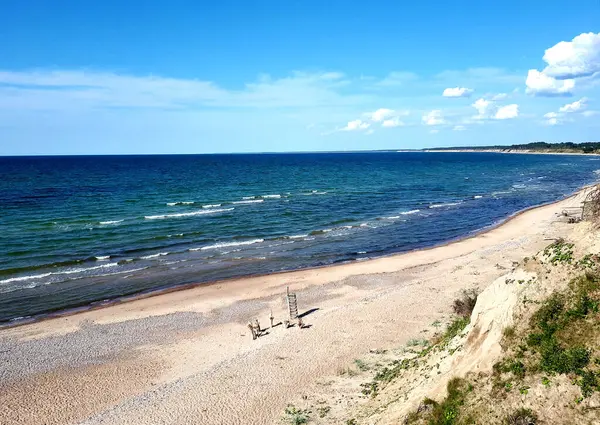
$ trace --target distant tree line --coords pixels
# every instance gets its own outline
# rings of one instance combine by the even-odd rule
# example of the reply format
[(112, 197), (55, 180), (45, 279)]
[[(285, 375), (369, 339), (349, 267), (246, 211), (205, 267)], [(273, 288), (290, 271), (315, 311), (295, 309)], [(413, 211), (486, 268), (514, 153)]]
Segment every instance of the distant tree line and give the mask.
[(535, 142), (524, 144), (517, 144), (508, 146), (504, 145), (488, 146), (471, 146), (448, 148), (433, 148), (427, 150), (458, 150), (462, 149), (469, 150), (499, 150), (503, 151), (514, 150), (535, 151), (554, 152), (566, 152), (589, 153), (600, 153), (600, 142), (585, 142), (581, 143), (567, 142), (557, 143)]

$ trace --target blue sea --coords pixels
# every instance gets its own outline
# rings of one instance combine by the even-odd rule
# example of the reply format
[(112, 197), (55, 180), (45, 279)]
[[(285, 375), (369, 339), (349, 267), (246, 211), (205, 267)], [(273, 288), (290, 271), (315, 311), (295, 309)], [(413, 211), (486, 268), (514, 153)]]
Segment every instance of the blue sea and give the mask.
[(98, 304), (124, 296), (191, 283), (355, 261), (431, 246), (468, 235), (495, 224), (522, 209), (556, 200), (597, 179), (600, 165), (597, 157), (476, 153), (365, 152), (339, 153), (149, 156), (27, 157), (0, 157), (0, 323), (47, 315), (52, 312)]

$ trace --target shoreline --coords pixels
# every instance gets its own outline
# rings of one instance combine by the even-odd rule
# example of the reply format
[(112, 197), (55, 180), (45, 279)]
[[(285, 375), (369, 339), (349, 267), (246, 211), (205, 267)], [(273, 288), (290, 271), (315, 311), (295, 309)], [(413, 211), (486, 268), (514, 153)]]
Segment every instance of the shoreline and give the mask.
[[(585, 188), (562, 200), (517, 213), (493, 228), (441, 246), (360, 262), (235, 280), (192, 288), (11, 328), (0, 333), (0, 397), (0, 422), (28, 425), (86, 424), (141, 425), (156, 423), (201, 423), (205, 425), (253, 423), (259, 425), (275, 424), (288, 404), (301, 394), (316, 394), (357, 359), (379, 350), (402, 350), (411, 339), (429, 337), (450, 319), (452, 302), (462, 290), (486, 287), (515, 268), (527, 256), (531, 257), (560, 237), (576, 242), (587, 235), (559, 215), (567, 208), (578, 206), (585, 196)], [(297, 294), (298, 304), (306, 329), (268, 326), (270, 314), (280, 323), (287, 318), (286, 287)], [(257, 319), (267, 328), (265, 335), (253, 341), (246, 324)], [(244, 388), (244, 397), (239, 396), (239, 388)]]
[[(188, 291), (204, 287), (208, 288), (216, 285), (220, 285), (245, 279), (258, 279), (273, 276), (282, 276), (297, 273), (344, 267), (358, 263), (367, 264), (382, 259), (388, 259), (420, 252), (424, 252), (470, 240), (508, 224), (516, 218), (528, 212), (562, 202), (571, 198), (592, 187), (596, 183), (592, 183), (578, 188), (570, 194), (555, 200), (525, 208), (515, 212), (504, 218), (492, 224), (459, 237), (426, 247), (380, 255), (363, 260), (346, 261), (332, 264), (279, 271), (263, 274), (246, 275), (205, 282), (191, 282), (122, 296), (111, 299), (103, 300), (20, 319), (11, 319), (0, 323), (0, 334), (5, 330), (52, 320), (74, 316), (90, 312), (102, 310), (117, 306), (166, 295)], [(503, 152), (507, 153), (522, 153), (520, 152)]]

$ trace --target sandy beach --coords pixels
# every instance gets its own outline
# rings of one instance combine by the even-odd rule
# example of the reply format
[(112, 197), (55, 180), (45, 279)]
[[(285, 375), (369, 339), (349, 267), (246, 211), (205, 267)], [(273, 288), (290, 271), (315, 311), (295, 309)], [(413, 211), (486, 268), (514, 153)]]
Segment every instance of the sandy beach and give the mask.
[[(565, 208), (581, 206), (583, 192), (564, 200), (524, 212), (495, 228), (466, 239), (430, 249), (335, 266), (233, 280), (145, 298), (104, 308), (7, 329), (0, 331), (0, 420), (1, 424), (278, 424), (287, 402), (307, 394), (339, 369), (373, 350), (400, 346), (436, 321), (444, 321), (449, 315), (452, 301), (462, 289), (478, 287), (482, 289), (513, 268), (516, 261), (536, 253), (554, 239), (566, 235), (571, 227), (559, 216)], [(286, 317), (285, 288), (297, 293), (299, 309), (307, 329), (275, 327), (253, 342), (245, 323), (258, 318), (263, 327), (268, 327), (271, 310), (277, 324)]]

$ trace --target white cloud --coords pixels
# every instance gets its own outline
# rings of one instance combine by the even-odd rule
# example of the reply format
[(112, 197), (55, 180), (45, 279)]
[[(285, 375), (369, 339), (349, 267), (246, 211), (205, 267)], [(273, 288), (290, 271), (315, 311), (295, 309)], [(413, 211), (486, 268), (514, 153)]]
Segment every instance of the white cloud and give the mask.
[(600, 71), (600, 33), (596, 34), (591, 32), (580, 34), (568, 42), (562, 41), (545, 51), (543, 59), (548, 65), (543, 72), (547, 75), (559, 79), (570, 79), (588, 76)]
[(529, 70), (526, 82), (527, 87), (526, 92), (536, 96), (560, 96), (571, 95), (575, 84), (574, 80), (570, 79), (562, 80), (558, 80), (534, 69)]
[(545, 118), (549, 119), (553, 118), (557, 118), (559, 115), (558, 113), (554, 112), (549, 112), (544, 115)]
[(106, 108), (145, 108), (178, 110), (209, 107), (273, 108), (286, 107), (344, 106), (361, 104), (368, 98), (363, 95), (343, 95), (337, 90), (348, 83), (340, 73), (331, 72), (321, 73), (312, 73), (295, 72), (286, 77), (275, 79), (265, 75), (237, 90), (226, 89), (213, 82), (193, 79), (179, 79), (155, 76), (137, 76), (90, 70), (28, 71), (13, 72), (0, 70), (0, 108), (39, 110), (74, 110)]
[(570, 113), (582, 111), (586, 106), (585, 102), (586, 104), (587, 98), (583, 98), (578, 101), (572, 102), (574, 103), (567, 104), (559, 108), (559, 111), (565, 113)]
[(453, 130), (456, 131), (462, 131), (466, 130), (466, 127), (463, 125), (457, 125), (453, 127)]
[(600, 111), (596, 111), (588, 110), (590, 111), (584, 111), (582, 116), (589, 117), (600, 114)]
[(490, 99), (493, 101), (497, 101), (506, 99), (508, 96), (508, 94), (506, 93), (499, 93), (495, 95)]
[(508, 119), (512, 119), (518, 117), (519, 113), (519, 108), (517, 104), (511, 104), (498, 108), (498, 109), (494, 117), (496, 119), (501, 120)]
[(373, 112), (365, 114), (373, 121), (376, 122), (380, 122), (385, 120), (390, 117), (394, 116), (395, 112), (394, 110), (383, 108), (381, 108)]
[(422, 118), (422, 122), (426, 125), (433, 126), (438, 125), (442, 125), (446, 123), (443, 117), (442, 112), (441, 110), (433, 110), (428, 113), (424, 114)]
[(547, 120), (547, 124), (550, 125), (554, 126), (555, 125), (559, 124), (559, 120), (556, 118), (551, 118)]
[(349, 121), (346, 126), (341, 129), (341, 131), (355, 131), (368, 129), (370, 126), (370, 124), (359, 119), (351, 121)]
[(394, 117), (394, 118), (386, 120), (385, 119), (382, 123), (382, 126), (385, 127), (391, 128), (394, 127), (402, 126), (405, 124), (396, 117)]
[(473, 118), (477, 119), (482, 119), (489, 118), (495, 111), (495, 104), (492, 102), (483, 98), (480, 98), (474, 102), (471, 106), (472, 106), (478, 111), (478, 115)]
[(472, 94), (474, 90), (472, 89), (461, 87), (456, 87), (452, 88), (447, 88), (444, 90), (442, 95), (445, 97), (455, 98), (458, 97), (468, 97)]

